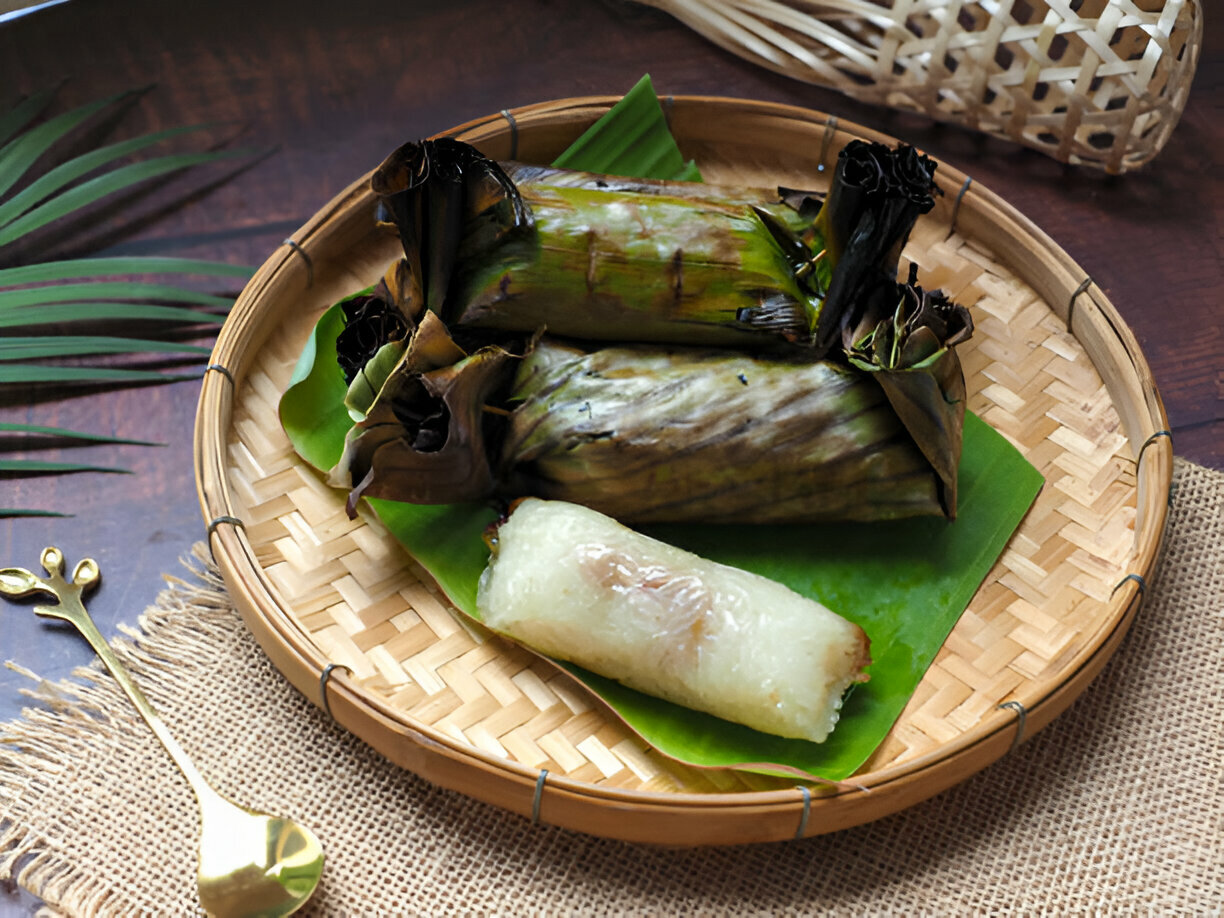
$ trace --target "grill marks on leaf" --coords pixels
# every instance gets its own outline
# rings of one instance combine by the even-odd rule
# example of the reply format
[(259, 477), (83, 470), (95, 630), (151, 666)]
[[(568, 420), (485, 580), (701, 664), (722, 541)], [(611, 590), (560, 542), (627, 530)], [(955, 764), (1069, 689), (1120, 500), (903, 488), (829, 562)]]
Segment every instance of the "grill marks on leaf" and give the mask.
[(682, 249), (676, 248), (668, 268), (667, 274), (673, 293), (673, 305), (678, 308), (684, 296), (684, 254)]

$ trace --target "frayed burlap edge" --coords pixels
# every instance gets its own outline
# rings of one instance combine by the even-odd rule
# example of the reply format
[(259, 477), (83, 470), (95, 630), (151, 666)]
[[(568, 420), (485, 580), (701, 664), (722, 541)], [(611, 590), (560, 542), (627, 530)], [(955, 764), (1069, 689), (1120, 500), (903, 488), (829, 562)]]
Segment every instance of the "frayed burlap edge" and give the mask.
[[(90, 743), (123, 743), (132, 729), (148, 729), (135, 722), (135, 711), (114, 710), (114, 681), (98, 660), (74, 670), (71, 678), (58, 682), (46, 681), (24, 667), (10, 662), (7, 667), (27, 675), (36, 686), (22, 691), (38, 706), (25, 710), (23, 719), (0, 725), (0, 800), (11, 800), (12, 816), (0, 805), (0, 880), (11, 882), (57, 908), (45, 905), (39, 915), (147, 914), (140, 903), (116, 890), (108, 877), (84, 875), (76, 865), (66, 861), (52, 839), (21, 824), (21, 801), (25, 788), (37, 781), (54, 781), (65, 760)], [(136, 629), (120, 624), (121, 635), (110, 642), (121, 662), (140, 675), (140, 684), (151, 695), (159, 689), (156, 676), (175, 664), (148, 650), (158, 635), (172, 628), (181, 644), (206, 643), (216, 629), (208, 627), (210, 616), (231, 616), (232, 612), (223, 582), (203, 543), (197, 543), (184, 563), (192, 579), (165, 576), (168, 586), (138, 619)]]
[[(772, 846), (675, 850), (625, 844), (540, 825), (434, 787), (395, 767), (335, 725), (278, 677), (230, 607), (219, 582), (198, 554), (193, 563), (198, 584), (177, 582), (118, 644), (117, 651), (217, 788), (247, 804), (301, 815), (324, 839), (330, 861), (309, 915), (463, 914), (605, 914), (1203, 914), (1216, 912), (1224, 898), (1221, 702), (1224, 475), (1179, 461), (1174, 471), (1178, 485), (1165, 562), (1124, 645), (1080, 700), (1017, 752), (938, 797), (878, 822), (833, 834)], [(194, 850), (194, 800), (163, 751), (96, 665), (67, 682), (31, 690), (46, 705), (0, 730), (0, 871), (66, 914), (109, 916), (197, 913), (189, 853)], [(54, 780), (74, 754), (139, 762), (126, 781), (157, 790), (129, 793), (124, 825), (89, 837), (91, 846), (117, 845), (125, 863), (90, 869), (74, 859), (65, 825), (90, 819), (70, 797), (46, 794), (30, 821), (9, 801), (14, 791)], [(170, 677), (198, 680), (209, 673), (224, 690), (197, 719)], [(260, 745), (297, 737), (298, 758), (270, 769)], [(162, 805), (154, 849), (131, 821)], [(107, 784), (114, 762), (95, 768), (93, 780), (120, 799), (129, 788)], [(267, 731), (243, 750), (241, 731)]]

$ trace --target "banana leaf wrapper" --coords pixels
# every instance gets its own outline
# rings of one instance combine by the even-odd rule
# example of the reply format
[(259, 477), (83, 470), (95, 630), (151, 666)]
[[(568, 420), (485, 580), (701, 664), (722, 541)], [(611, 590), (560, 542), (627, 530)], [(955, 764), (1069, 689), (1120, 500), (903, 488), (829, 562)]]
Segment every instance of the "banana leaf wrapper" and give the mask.
[(353, 517), (360, 497), (387, 498), (427, 504), (451, 503), (458, 495), (486, 497), (497, 489), (486, 438), (495, 419), (484, 410), (495, 394), (510, 382), (516, 355), (503, 346), (488, 344), (469, 354), (457, 345), (436, 315), (426, 311), (371, 402), (347, 434), (341, 459), (328, 473), (329, 484), (348, 490), (347, 511)]
[(897, 416), (940, 479), (940, 497), (946, 517), (955, 518), (957, 503), (957, 473), (962, 445), (966, 392), (963, 371), (954, 346), (970, 337), (974, 328), (969, 311), (937, 291), (925, 291), (914, 283), (915, 267), (908, 284), (881, 284), (865, 301), (859, 325), (843, 330), (843, 345), (850, 364), (879, 383)]
[(859, 324), (861, 291), (895, 279), (900, 253), (917, 218), (934, 206), (936, 164), (910, 147), (853, 141), (841, 151), (829, 194), (819, 205), (817, 196), (780, 189), (776, 192), (613, 177), (517, 164), (498, 165), (458, 141), (440, 140), (405, 144), (382, 164), (371, 183), (393, 221), (430, 307), (449, 324), (530, 332), (547, 327), (553, 334), (584, 339), (754, 347), (800, 344), (823, 357), (846, 327)]
[[(451, 141), (425, 141), (402, 146), (376, 171), (372, 183), (400, 235), (408, 261), (420, 276), (426, 307), (437, 312), (451, 328), (474, 327), (530, 334), (544, 327), (555, 335), (597, 340), (682, 343), (751, 348), (776, 347), (810, 338), (820, 314), (820, 287), (796, 276), (792, 255), (774, 239), (779, 229), (792, 227), (796, 215), (774, 195), (771, 202), (744, 190), (722, 200), (705, 185), (621, 180), (578, 172), (565, 179), (557, 170), (520, 170), (517, 185), (500, 166)], [(772, 215), (773, 229), (762, 222), (761, 212)]]
[(511, 398), (516, 402), (501, 454), (503, 487), (511, 493), (577, 502), (631, 523), (696, 521), (748, 523), (888, 519), (943, 513), (940, 479), (898, 418), (883, 390), (871, 377), (832, 362), (750, 356), (717, 350), (646, 347), (610, 347), (591, 351), (545, 339), (522, 361)]
[(933, 209), (935, 195), (941, 193), (934, 181), (936, 163), (906, 144), (893, 149), (881, 143), (853, 140), (840, 151), (829, 193), (815, 218), (814, 228), (822, 239), (831, 269), (830, 278), (812, 344), (822, 354), (863, 321), (868, 294), (881, 285), (895, 284), (901, 252), (918, 217)]

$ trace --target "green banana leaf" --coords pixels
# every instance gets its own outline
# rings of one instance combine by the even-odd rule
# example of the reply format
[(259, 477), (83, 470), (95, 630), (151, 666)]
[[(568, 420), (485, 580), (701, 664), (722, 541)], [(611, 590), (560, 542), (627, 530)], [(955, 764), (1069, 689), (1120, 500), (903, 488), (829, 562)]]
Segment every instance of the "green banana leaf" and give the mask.
[[(661, 753), (697, 766), (740, 768), (807, 779), (842, 780), (853, 774), (886, 736), (961, 614), (1042, 488), (1042, 476), (1004, 438), (971, 413), (966, 415), (959, 477), (960, 509), (956, 522), (926, 517), (885, 523), (766, 526), (653, 526), (647, 533), (709, 558), (764, 575), (820, 602), (864, 628), (873, 643), (869, 682), (856, 686), (846, 700), (839, 726), (823, 745), (772, 736), (653, 698), (568, 664), (560, 664), (604, 700), (627, 725)], [(489, 556), (482, 535), (497, 513), (483, 504), (422, 506), (371, 498), (367, 502), (396, 539), (434, 576), (440, 587), (463, 613), (476, 617), (476, 584)], [(304, 351), (281, 403), (281, 420), (298, 453), (317, 468), (329, 469), (340, 457), (351, 420), (344, 405), (346, 385), (335, 359), (335, 338), (344, 322), (338, 305), (325, 312)], [(602, 163), (580, 160), (571, 167), (600, 171)]]
[(581, 171), (598, 171), (612, 175), (694, 182), (703, 180), (694, 161), (684, 159), (671, 134), (649, 75), (644, 75), (622, 100), (574, 142), (552, 165), (559, 168)]

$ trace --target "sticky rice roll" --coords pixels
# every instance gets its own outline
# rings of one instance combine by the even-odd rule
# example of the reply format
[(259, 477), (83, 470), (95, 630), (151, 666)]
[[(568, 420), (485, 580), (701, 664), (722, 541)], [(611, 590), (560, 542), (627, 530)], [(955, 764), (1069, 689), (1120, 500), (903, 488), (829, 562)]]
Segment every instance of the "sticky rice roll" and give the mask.
[(862, 668), (870, 663), (868, 639), (862, 629), (819, 604), (761, 576), (719, 564), (638, 533), (595, 511), (572, 503), (526, 499), (497, 530), (495, 550), (479, 584), (477, 603), (480, 617), (490, 627), (546, 655), (571, 662), (637, 690), (772, 734), (822, 743), (836, 724), (845, 690), (854, 682), (867, 680)]

